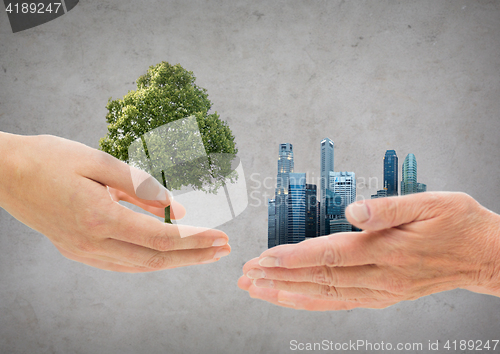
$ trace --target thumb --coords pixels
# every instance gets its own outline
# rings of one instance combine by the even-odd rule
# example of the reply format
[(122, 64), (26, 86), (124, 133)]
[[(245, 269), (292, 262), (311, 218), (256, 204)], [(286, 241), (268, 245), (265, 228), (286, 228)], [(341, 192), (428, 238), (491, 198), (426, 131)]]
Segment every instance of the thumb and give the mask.
[(355, 226), (364, 230), (380, 230), (398, 226), (416, 221), (428, 219), (437, 215), (436, 206), (440, 204), (441, 197), (439, 193), (427, 193), (429, 192), (396, 197), (389, 197), (370, 200), (364, 200), (353, 203), (348, 206), (345, 211), (347, 220)]
[(112, 156), (106, 153), (92, 149), (91, 153), (93, 156), (87, 160), (82, 161), (80, 174), (83, 176), (122, 192), (144, 204), (157, 207), (165, 207), (171, 204), (173, 200), (173, 195), (160, 183), (151, 175), (143, 171), (128, 165)]

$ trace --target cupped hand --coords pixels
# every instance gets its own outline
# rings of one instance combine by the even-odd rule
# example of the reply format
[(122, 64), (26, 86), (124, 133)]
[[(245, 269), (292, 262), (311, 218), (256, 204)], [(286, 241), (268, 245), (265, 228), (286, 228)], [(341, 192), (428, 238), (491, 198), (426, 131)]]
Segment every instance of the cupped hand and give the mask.
[(433, 293), (459, 288), (492, 295), (500, 296), (500, 216), (484, 208), (468, 195), (461, 193), (426, 193), (364, 201), (352, 204), (346, 210), (346, 216), (351, 223), (365, 231), (356, 233), (340, 233), (308, 240), (298, 244), (277, 246), (266, 251), (259, 257), (245, 264), (238, 285), (252, 296), (283, 306), (311, 310), (338, 310), (358, 307), (383, 308), (404, 300), (414, 300)]
[[(1, 158), (2, 168), (0, 172), (0, 205), (17, 219), (48, 237), (61, 253), (68, 258), (102, 269), (124, 272), (144, 272), (216, 261), (230, 252), (227, 235), (221, 231), (178, 225), (166, 224), (151, 216), (135, 212), (117, 203), (122, 200), (132, 203), (162, 218), (166, 206), (171, 205), (171, 219), (182, 218), (185, 213), (184, 207), (173, 200), (169, 192), (159, 183), (144, 172), (135, 169), (107, 154), (76, 142), (52, 136), (22, 136), (0, 133), (0, 150), (4, 153)], [(145, 182), (139, 196), (133, 179)]]

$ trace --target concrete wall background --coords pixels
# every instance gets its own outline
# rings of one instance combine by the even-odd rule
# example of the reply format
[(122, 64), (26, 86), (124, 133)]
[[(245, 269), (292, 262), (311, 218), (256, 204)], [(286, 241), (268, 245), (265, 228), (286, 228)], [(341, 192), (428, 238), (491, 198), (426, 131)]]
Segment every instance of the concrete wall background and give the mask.
[[(326, 135), (336, 142), (335, 169), (354, 171), (358, 177), (382, 179), (382, 160), (386, 149), (396, 149), (401, 165), (408, 152), (417, 156), (419, 181), (427, 184), (429, 190), (466, 191), (487, 207), (500, 213), (500, 118), (500, 1), (479, 0), (417, 1), (227, 1), (154, 1), (82, 0), (70, 13), (38, 27), (12, 34), (5, 11), (0, 14), (0, 130), (20, 134), (54, 134), (97, 147), (99, 138), (106, 134), (105, 107), (108, 97), (119, 98), (135, 87), (133, 83), (151, 65), (163, 60), (182, 65), (196, 74), (198, 85), (207, 89), (214, 106), (234, 132), (253, 198), (244, 214), (220, 227), (229, 235), (233, 253), (215, 264), (140, 275), (113, 274), (65, 260), (45, 237), (23, 225), (0, 208), (0, 353), (288, 353), (290, 340), (313, 342), (326, 339), (338, 342), (361, 339), (377, 342), (420, 342), (471, 339), (500, 339), (500, 299), (457, 290), (402, 303), (384, 310), (358, 310), (315, 314), (284, 309), (247, 297), (236, 285), (243, 264), (267, 248), (266, 195), (274, 191), (255, 182), (276, 174), (277, 146), (284, 141), (294, 143), (296, 171), (319, 175), (319, 142)], [(377, 190), (359, 185), (358, 193), (368, 197)]]

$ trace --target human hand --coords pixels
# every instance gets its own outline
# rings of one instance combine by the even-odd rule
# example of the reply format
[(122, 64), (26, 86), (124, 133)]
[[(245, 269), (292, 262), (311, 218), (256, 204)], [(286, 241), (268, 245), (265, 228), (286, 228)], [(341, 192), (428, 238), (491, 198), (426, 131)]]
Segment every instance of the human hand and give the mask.
[[(48, 237), (63, 255), (70, 259), (103, 269), (124, 272), (144, 272), (216, 261), (230, 252), (227, 235), (221, 231), (177, 225), (165, 224), (150, 216), (135, 212), (119, 204), (119, 199), (129, 202), (163, 218), (165, 207), (171, 204), (171, 219), (184, 217), (185, 211), (181, 205), (171, 200), (170, 194), (161, 184), (144, 172), (134, 169), (110, 155), (75, 142), (52, 136), (22, 136), (0, 133), (0, 166), (0, 206), (22, 222)], [(144, 182), (142, 193), (138, 196), (134, 187), (133, 176)]]
[(252, 296), (282, 306), (310, 310), (338, 310), (358, 307), (383, 308), (404, 300), (412, 300), (434, 293), (459, 288), (492, 295), (500, 296), (500, 216), (484, 208), (468, 195), (461, 193), (422, 193), (405, 196), (368, 200), (352, 204), (346, 210), (347, 219), (354, 225), (365, 231), (357, 233), (340, 233), (304, 241), (298, 244), (278, 246), (265, 251), (261, 256), (248, 262), (243, 268), (244, 275), (239, 280), (238, 285)]

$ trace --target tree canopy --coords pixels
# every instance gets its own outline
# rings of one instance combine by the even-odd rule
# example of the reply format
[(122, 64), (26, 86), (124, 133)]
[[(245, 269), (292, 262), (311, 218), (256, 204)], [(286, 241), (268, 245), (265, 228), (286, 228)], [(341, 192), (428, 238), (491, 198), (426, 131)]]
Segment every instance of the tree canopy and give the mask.
[(204, 189), (213, 192), (214, 186), (225, 184), (224, 180), (231, 171), (231, 163), (237, 152), (233, 134), (227, 124), (221, 120), (217, 112), (209, 113), (212, 106), (205, 89), (196, 85), (193, 72), (185, 70), (180, 64), (172, 65), (166, 62), (149, 67), (148, 72), (136, 81), (138, 89), (129, 92), (121, 99), (108, 99), (106, 119), (108, 124), (108, 134), (99, 141), (100, 149), (127, 163), (134, 165), (150, 173), (169, 189), (179, 189), (183, 186), (191, 186), (196, 189), (203, 189), (208, 185), (212, 186)]

